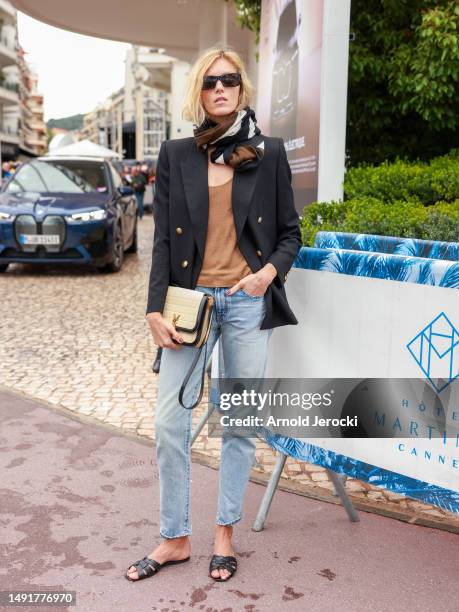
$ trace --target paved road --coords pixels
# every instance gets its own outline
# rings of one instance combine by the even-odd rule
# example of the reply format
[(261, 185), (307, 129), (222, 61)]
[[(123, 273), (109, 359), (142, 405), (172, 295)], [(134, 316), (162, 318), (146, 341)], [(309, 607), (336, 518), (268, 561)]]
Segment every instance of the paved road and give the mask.
[(153, 228), (152, 216), (147, 216), (140, 223), (140, 249), (138, 255), (128, 255), (121, 273), (104, 275), (86, 267), (48, 265), (44, 266), (16, 264), (9, 267), (8, 271), (0, 276), (0, 293), (2, 301), (0, 357), (3, 369), (0, 383), (82, 414), (90, 414), (99, 420), (132, 429), (148, 428), (154, 378), (151, 372), (151, 365), (155, 350), (145, 317), (148, 275), (150, 265)]
[(169, 612), (193, 609), (209, 612), (271, 612), (414, 611), (451, 612), (456, 609), (459, 568), (458, 539), (453, 534), (396, 521), (372, 514), (361, 513), (361, 522), (351, 525), (341, 507), (278, 491), (264, 532), (250, 531), (264, 487), (249, 482), (244, 518), (235, 529), (235, 549), (239, 564), (238, 573), (226, 584), (215, 583), (206, 575), (211, 554), (218, 471), (194, 463), (192, 470), (192, 505), (193, 547), (191, 563), (163, 569), (156, 577), (132, 584), (122, 576), (127, 565), (147, 554), (158, 540), (158, 482), (153, 443), (79, 416), (68, 417), (60, 410), (9, 392), (0, 392), (0, 472), (2, 476), (0, 487), (1, 554), (0, 589), (76, 590), (78, 604), (67, 610), (139, 612), (149, 610)]

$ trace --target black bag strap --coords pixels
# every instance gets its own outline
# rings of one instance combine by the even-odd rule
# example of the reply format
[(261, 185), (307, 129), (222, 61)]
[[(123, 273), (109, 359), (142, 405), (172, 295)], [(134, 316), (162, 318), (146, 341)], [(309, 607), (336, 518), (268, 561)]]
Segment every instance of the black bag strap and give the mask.
[[(190, 410), (196, 407), (200, 402), (202, 398), (204, 386), (205, 371), (206, 367), (207, 347), (207, 340), (198, 350), (181, 386), (179, 394), (179, 401), (183, 408), (190, 409)], [(205, 353), (203, 363), (200, 385), (200, 390), (198, 398), (195, 403), (190, 406), (185, 406), (183, 402), (183, 397), (186, 387), (195, 367), (197, 364), (201, 355), (203, 348), (205, 349)]]

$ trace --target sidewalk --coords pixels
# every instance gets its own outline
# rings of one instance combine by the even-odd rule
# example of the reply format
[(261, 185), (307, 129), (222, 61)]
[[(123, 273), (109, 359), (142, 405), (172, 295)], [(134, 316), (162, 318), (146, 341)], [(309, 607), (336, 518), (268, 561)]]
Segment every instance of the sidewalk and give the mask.
[(192, 609), (215, 612), (298, 611), (433, 611), (452, 612), (456, 610), (459, 568), (458, 537), (452, 533), (416, 526), (362, 512), (360, 523), (350, 523), (341, 507), (281, 491), (277, 491), (264, 532), (257, 533), (250, 530), (265, 488), (250, 481), (245, 502), (245, 516), (235, 529), (235, 548), (240, 568), (228, 584), (216, 583), (206, 575), (211, 554), (218, 479), (218, 471), (195, 463), (192, 469), (193, 552), (189, 564), (166, 568), (156, 576), (134, 584), (122, 577), (127, 565), (149, 553), (158, 540), (158, 484), (154, 448), (150, 442), (81, 416), (70, 416), (57, 409), (14, 393), (0, 391), (1, 451), (0, 519), (2, 524), (0, 590), (74, 590), (77, 594), (77, 607), (20, 608), (30, 610), (133, 611), (159, 610), (170, 612)]

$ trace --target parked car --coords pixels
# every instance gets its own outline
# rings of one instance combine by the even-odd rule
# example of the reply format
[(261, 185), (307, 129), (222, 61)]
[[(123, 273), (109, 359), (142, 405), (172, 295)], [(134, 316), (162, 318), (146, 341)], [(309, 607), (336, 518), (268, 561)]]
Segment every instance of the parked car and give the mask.
[(23, 164), (0, 189), (0, 272), (5, 272), (10, 263), (58, 263), (91, 264), (104, 271), (115, 272), (121, 270), (125, 252), (137, 252), (137, 205), (132, 188), (123, 184), (121, 177), (111, 162), (102, 158), (43, 156)]

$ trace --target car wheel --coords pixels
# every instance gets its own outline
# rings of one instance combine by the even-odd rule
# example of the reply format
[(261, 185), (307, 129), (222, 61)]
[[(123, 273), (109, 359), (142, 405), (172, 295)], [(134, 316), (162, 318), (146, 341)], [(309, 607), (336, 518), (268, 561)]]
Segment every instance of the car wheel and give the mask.
[(135, 225), (133, 233), (133, 240), (131, 246), (127, 249), (126, 253), (137, 253), (138, 249), (138, 224), (137, 219), (136, 217)]
[(112, 261), (106, 265), (103, 269), (108, 272), (117, 272), (121, 270), (123, 264), (124, 258), (124, 243), (121, 228), (119, 224), (117, 224), (114, 231), (113, 244), (112, 257)]
[(7, 263), (5, 264), (0, 264), (0, 273), (6, 272), (7, 269), (9, 264)]

